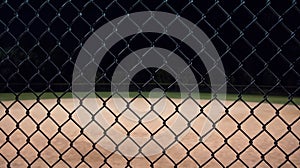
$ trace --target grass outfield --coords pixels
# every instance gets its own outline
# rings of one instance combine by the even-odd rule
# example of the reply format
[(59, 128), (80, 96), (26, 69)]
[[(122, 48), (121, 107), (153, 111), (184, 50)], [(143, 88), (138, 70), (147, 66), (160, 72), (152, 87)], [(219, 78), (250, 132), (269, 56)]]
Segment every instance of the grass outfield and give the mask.
[[(19, 94), (7, 93), (0, 93), (0, 101), (22, 100), (32, 100), (37, 99), (38, 96), (40, 100), (41, 99), (47, 99), (66, 98), (72, 98), (72, 93), (70, 92), (65, 92), (67, 93), (62, 92), (58, 92), (52, 93), (53, 92), (35, 93), (31, 93), (28, 92)], [(264, 100), (264, 98), (262, 95), (258, 95), (246, 94), (241, 97), (244, 101), (251, 102), (260, 102)], [(284, 104), (288, 102), (289, 101), (288, 97), (282, 96), (268, 96), (266, 99), (272, 103)], [(233, 101), (238, 99), (238, 95), (236, 94), (227, 94), (226, 96), (226, 100)], [(180, 98), (180, 94), (177, 92), (168, 92), (167, 95), (171, 98)], [(111, 96), (111, 92), (98, 92), (97, 94), (102, 97), (106, 98), (110, 96)], [(200, 98), (203, 99), (209, 99), (211, 98), (211, 94), (209, 93), (200, 93)], [(300, 104), (300, 97), (295, 97), (291, 100), (296, 104)], [(130, 92), (130, 97), (134, 97), (138, 94), (134, 92)], [(143, 95), (148, 98), (149, 92), (145, 92), (144, 91)]]

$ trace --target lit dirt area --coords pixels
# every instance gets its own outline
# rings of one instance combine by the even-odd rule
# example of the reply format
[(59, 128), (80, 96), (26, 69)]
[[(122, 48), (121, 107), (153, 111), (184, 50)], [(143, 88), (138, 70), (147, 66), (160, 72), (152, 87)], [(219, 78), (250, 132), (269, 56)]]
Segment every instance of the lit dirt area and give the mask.
[[(25, 100), (20, 102), (4, 101), (0, 106), (0, 167), (6, 167), (9, 161), (11, 167), (26, 167), (29, 163), (33, 167), (43, 167), (47, 166), (62, 167), (68, 166), (73, 167), (97, 167), (101, 166), (106, 167), (125, 167), (130, 159), (130, 165), (136, 167), (152, 166), (157, 167), (172, 167), (177, 164), (181, 167), (195, 167), (199, 165), (207, 167), (221, 167), (220, 162), (225, 166), (242, 167), (244, 163), (250, 167), (257, 165), (263, 167), (284, 165), (285, 167), (300, 166), (300, 155), (299, 144), (300, 130), (299, 109), (294, 105), (284, 105), (261, 103), (247, 102), (248, 106), (241, 101), (235, 102), (226, 102), (229, 111), (224, 109), (220, 114), (220, 119), (217, 123), (217, 127), (207, 134), (203, 140), (196, 134), (204, 135), (203, 128), (208, 121), (206, 117), (210, 107), (205, 105), (208, 101), (202, 100), (197, 102), (204, 107), (202, 113), (200, 107), (196, 105), (194, 101), (186, 101), (179, 111), (188, 112), (192, 109), (201, 113), (193, 116), (189, 126), (182, 124), (184, 128), (189, 127), (176, 139), (179, 141), (171, 142), (165, 151), (156, 146), (161, 152), (146, 157), (139, 153), (139, 148), (126, 148), (126, 142), (119, 142), (118, 152), (112, 152), (106, 147), (111, 145), (111, 140), (106, 137), (101, 138), (103, 131), (97, 132), (97, 124), (90, 124), (81, 131), (82, 122), (78, 119), (76, 102), (71, 99), (63, 99), (59, 101), (54, 99), (35, 101)], [(150, 137), (150, 132), (158, 134), (165, 132), (170, 132), (171, 126), (178, 124), (178, 119), (182, 117), (176, 112), (174, 104), (167, 100), (163, 106), (164, 113), (160, 113), (161, 118), (154, 115), (137, 128), (138, 120), (133, 119), (128, 115), (118, 113), (114, 103), (110, 100), (105, 105), (99, 112), (102, 116), (95, 115), (94, 120), (102, 120), (96, 117), (104, 117), (111, 129), (118, 131), (125, 135), (129, 129), (132, 137)], [(143, 99), (139, 98), (132, 102), (132, 109), (137, 108), (141, 116), (152, 107)], [(117, 123), (113, 114), (120, 115)], [(134, 157), (120, 155), (124, 152)], [(147, 143), (141, 151), (147, 150)], [(164, 123), (169, 127), (164, 126), (163, 118), (168, 121)], [(93, 114), (98, 110), (90, 109)], [(180, 103), (178, 99), (174, 103)], [(102, 103), (98, 101), (102, 107)]]

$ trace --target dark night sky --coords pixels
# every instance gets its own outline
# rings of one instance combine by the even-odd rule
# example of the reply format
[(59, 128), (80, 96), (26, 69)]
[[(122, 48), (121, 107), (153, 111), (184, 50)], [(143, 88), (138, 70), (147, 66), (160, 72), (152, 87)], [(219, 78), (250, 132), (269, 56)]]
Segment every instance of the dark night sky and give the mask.
[[(29, 82), (31, 90), (57, 89), (62, 90), (68, 90), (70, 86), (74, 62), (80, 49), (80, 45), (96, 30), (102, 25), (113, 19), (128, 13), (151, 10), (177, 13), (198, 25), (212, 40), (222, 59), (226, 73), (229, 78), (231, 91), (245, 89), (247, 85), (251, 85), (252, 90), (257, 91), (256, 86), (272, 86), (277, 85), (282, 92), (293, 93), (299, 88), (300, 73), (299, 68), (300, 42), (300, 6), (298, 2), (290, 0), (260, 1), (249, 0), (245, 1), (233, 0), (210, 1), (196, 0), (192, 2), (184, 0), (176, 1), (127, 1), (107, 1), (99, 0), (94, 2), (84, 1), (51, 1), (47, 2), (39, 1), (30, 1), (26, 2), (16, 1), (10, 1), (0, 4), (0, 92), (9, 90), (6, 86), (9, 85), (11, 90), (23, 90)], [(112, 60), (112, 56), (108, 54), (102, 65), (109, 65)], [(113, 51), (116, 53), (124, 44), (118, 43)], [(143, 39), (135, 39), (135, 45), (143, 41)], [(63, 86), (55, 86), (55, 83), (66, 84)], [(242, 87), (234, 87), (242, 84)], [(156, 35), (149, 35), (150, 38)], [(149, 47), (146, 43), (144, 47)]]

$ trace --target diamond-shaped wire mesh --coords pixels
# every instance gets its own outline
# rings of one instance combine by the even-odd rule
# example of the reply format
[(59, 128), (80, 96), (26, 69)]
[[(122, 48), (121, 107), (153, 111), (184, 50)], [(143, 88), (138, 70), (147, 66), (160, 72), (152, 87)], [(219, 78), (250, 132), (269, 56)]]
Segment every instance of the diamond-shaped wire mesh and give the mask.
[[(300, 167), (300, 67), (300, 7), (298, 1), (293, 0), (279, 1), (222, 0), (195, 1), (191, 0), (137, 1), (49, 1), (1, 1), (0, 6), (0, 167), (128, 167), (197, 167), (201, 166), (216, 167), (254, 167), (258, 166), (275, 167)], [(77, 56), (85, 41), (100, 27), (115, 18), (138, 11), (161, 11), (171, 13), (188, 19), (204, 31), (215, 46), (223, 62), (227, 79), (228, 95), (221, 117), (216, 123), (216, 127), (209, 132), (210, 136), (204, 141), (199, 129), (204, 121), (212, 122), (206, 112), (213, 100), (205, 96), (210, 90), (209, 78), (201, 61), (196, 59), (196, 53), (191, 52), (189, 46), (177, 39), (163, 34), (151, 33), (141, 33), (124, 38), (112, 47), (106, 54), (98, 69), (96, 90), (98, 100), (103, 106), (88, 116), (96, 118), (100, 112), (112, 119), (111, 125), (105, 129), (97, 120), (82, 127), (76, 111), (81, 108), (86, 108), (81, 103), (74, 107), (71, 97), (72, 74)], [(174, 52), (187, 62), (197, 78), (199, 89), (204, 96), (201, 101), (190, 99), (179, 102), (175, 94), (180, 91), (175, 78), (161, 70), (153, 68), (145, 69), (135, 76), (130, 85), (130, 90), (137, 92), (131, 101), (127, 101), (117, 92), (109, 93), (112, 74), (121, 60), (131, 53), (139, 49), (152, 46), (158, 46)], [(129, 135), (140, 134), (154, 137), (166, 128), (176, 139), (167, 149), (158, 154), (150, 156), (144, 154), (142, 149), (148, 145), (141, 146), (131, 138), (126, 141), (136, 146), (136, 154), (132, 157), (126, 157), (123, 152), (127, 150), (124, 146), (124, 142), (114, 142), (110, 137), (111, 128), (119, 129)], [(145, 94), (154, 88), (159, 88), (165, 92), (166, 104), (172, 109), (169, 115), (160, 114)], [(190, 131), (181, 139), (166, 125), (176, 117), (181, 117), (186, 123), (186, 130)], [(144, 123), (132, 124), (123, 122), (122, 113), (128, 113), (141, 121), (151, 114), (159, 118), (154, 128)], [(127, 111), (117, 114), (111, 105), (113, 96), (119, 96), (128, 106)], [(196, 106), (198, 113), (189, 122), (181, 113), (180, 107)], [(149, 108), (142, 117), (136, 115), (133, 106), (141, 104)], [(109, 152), (97, 143), (102, 141), (116, 144), (117, 149)], [(93, 138), (85, 131), (89, 128), (93, 128), (97, 131), (104, 132), (104, 136)], [(153, 145), (159, 146), (160, 142), (152, 138)], [(162, 99), (156, 99), (158, 104)]]

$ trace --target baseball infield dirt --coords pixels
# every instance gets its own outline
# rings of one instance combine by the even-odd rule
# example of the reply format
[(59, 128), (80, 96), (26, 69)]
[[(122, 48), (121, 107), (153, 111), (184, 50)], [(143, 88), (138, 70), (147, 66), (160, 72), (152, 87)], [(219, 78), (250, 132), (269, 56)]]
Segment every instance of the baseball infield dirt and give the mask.
[[(247, 102), (247, 105), (241, 101), (235, 102), (226, 102), (227, 112), (225, 108), (221, 113), (221, 117), (215, 129), (209, 133), (206, 139), (201, 143), (197, 134), (200, 134), (206, 119), (205, 115), (210, 107), (205, 105), (208, 101), (203, 100), (198, 101), (201, 106), (205, 106), (202, 113), (196, 119), (192, 120), (191, 127), (174, 143), (168, 147), (164, 154), (159, 153), (146, 158), (139, 154), (135, 157), (124, 157), (117, 152), (112, 152), (105, 149), (105, 141), (110, 142), (107, 137), (101, 139), (101, 143), (96, 143), (95, 137), (85, 130), (98, 126), (91, 124), (84, 129), (82, 135), (76, 108), (72, 99), (48, 99), (39, 101), (33, 100), (26, 100), (17, 102), (9, 101), (1, 102), (0, 107), (0, 167), (7, 167), (7, 162), (11, 162), (11, 167), (24, 167), (30, 163), (34, 167), (43, 167), (47, 166), (62, 167), (90, 167), (108, 166), (117, 167), (126, 167), (127, 159), (131, 160), (130, 165), (136, 167), (149, 167), (151, 161), (155, 167), (173, 167), (175, 163), (182, 167), (197, 167), (197, 163), (206, 167), (221, 167), (219, 162), (226, 166), (234, 162), (231, 167), (244, 167), (242, 162), (250, 167), (257, 165), (261, 167), (277, 167), (283, 163), (284, 167), (300, 166), (300, 152), (299, 148), (300, 128), (300, 120), (296, 121), (300, 116), (300, 112), (295, 105), (287, 105)], [(116, 124), (114, 114), (116, 110), (112, 101), (108, 101), (100, 111), (112, 127), (121, 132), (126, 133), (125, 129), (131, 130), (139, 122), (121, 116)], [(157, 118), (144, 123), (148, 131), (141, 125), (131, 132), (131, 136), (150, 136), (150, 132), (168, 131), (166, 127), (159, 129), (163, 124), (162, 118)], [(151, 106), (144, 100), (140, 98), (132, 101), (133, 108), (140, 109), (139, 113), (144, 114)], [(170, 115), (176, 111), (173, 103), (167, 101), (164, 105), (164, 113), (160, 114), (163, 119), (167, 119)], [(178, 113), (166, 121), (167, 125), (177, 124), (172, 118), (181, 117)], [(184, 108), (188, 110), (194, 106), (193, 101), (186, 101)], [(119, 151), (134, 153), (136, 149), (125, 149), (120, 144)], [(202, 111), (200, 107), (196, 107), (198, 112)], [(179, 99), (173, 102), (180, 103)], [(285, 154), (290, 155), (287, 159)], [(100, 102), (100, 106), (104, 105)]]

